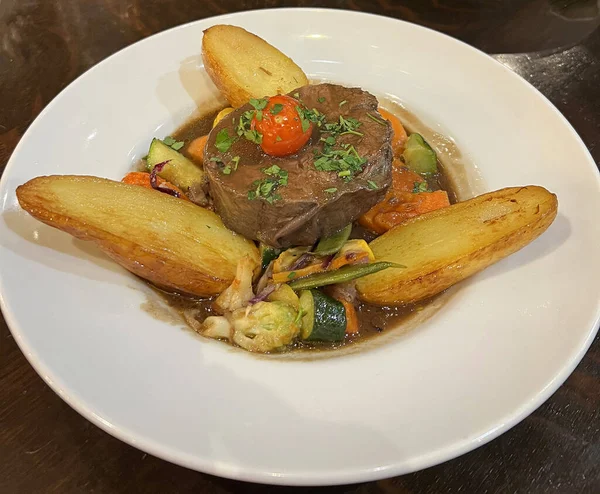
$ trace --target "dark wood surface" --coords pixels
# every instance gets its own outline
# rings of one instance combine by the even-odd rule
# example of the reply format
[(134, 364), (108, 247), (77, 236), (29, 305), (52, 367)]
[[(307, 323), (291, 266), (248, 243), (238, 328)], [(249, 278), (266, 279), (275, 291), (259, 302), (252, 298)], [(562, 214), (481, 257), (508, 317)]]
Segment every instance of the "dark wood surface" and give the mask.
[[(185, 22), (227, 12), (277, 6), (323, 6), (379, 13), (415, 22), (447, 33), (491, 53), (514, 53), (497, 57), (543, 91), (573, 124), (590, 149), (596, 162), (600, 163), (600, 21), (597, 0), (460, 0), (333, 0), (329, 1), (221, 0), (0, 0), (0, 171), (4, 167), (17, 142), (40, 111), (66, 85), (91, 66), (121, 48), (154, 33)], [(215, 493), (282, 492), (288, 488), (267, 487), (216, 478), (175, 466), (139, 451), (107, 435), (73, 411), (43, 383), (23, 357), (2, 318), (0, 322), (0, 493), (56, 492), (60, 493), (207, 492)], [(306, 490), (331, 493), (548, 492), (567, 493), (600, 492), (600, 345), (598, 338), (567, 382), (535, 413), (501, 437), (467, 455), (417, 473), (369, 484)]]

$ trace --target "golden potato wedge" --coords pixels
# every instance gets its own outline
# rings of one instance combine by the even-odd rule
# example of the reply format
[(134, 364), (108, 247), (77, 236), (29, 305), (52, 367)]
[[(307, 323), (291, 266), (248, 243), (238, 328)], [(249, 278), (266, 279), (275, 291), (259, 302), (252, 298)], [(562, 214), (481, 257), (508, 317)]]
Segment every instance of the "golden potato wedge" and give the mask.
[(297, 88), (308, 84), (308, 79), (300, 67), (284, 54), (261, 38), (237, 26), (225, 25), (216, 25), (204, 31), (202, 46), (202, 56), (208, 75), (234, 108), (248, 103), (249, 99), (288, 93)]
[(226, 228), (216, 214), (191, 203), (147, 188), (90, 176), (48, 176), (36, 178), (17, 188), (17, 197), (21, 207), (39, 220), (83, 240), (93, 241), (109, 256), (131, 272), (165, 289), (202, 297), (213, 296), (224, 290), (234, 280), (238, 261), (247, 255), (260, 266), (260, 255), (254, 243)]
[(390, 261), (405, 265), (407, 269), (389, 269), (358, 279), (357, 288), (362, 300), (379, 305), (397, 305), (415, 302), (432, 296), (517, 251), (535, 239), (548, 228), (556, 216), (558, 204), (556, 196), (540, 186), (528, 186), (501, 189), (412, 219), (396, 227), (374, 240), (370, 245), (377, 261)]

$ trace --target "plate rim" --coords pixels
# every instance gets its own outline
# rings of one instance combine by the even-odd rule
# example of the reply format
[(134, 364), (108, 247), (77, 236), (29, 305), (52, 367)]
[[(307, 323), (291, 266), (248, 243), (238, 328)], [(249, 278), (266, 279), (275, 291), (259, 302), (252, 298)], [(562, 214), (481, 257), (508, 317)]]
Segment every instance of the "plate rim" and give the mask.
[[(524, 402), (503, 420), (501, 424), (479, 437), (467, 437), (446, 447), (429, 452), (413, 458), (409, 465), (393, 464), (349, 470), (329, 471), (325, 473), (296, 472), (292, 473), (274, 473), (247, 468), (232, 461), (224, 462), (203, 459), (162, 444), (142, 434), (136, 433), (122, 425), (116, 426), (101, 417), (92, 406), (84, 401), (47, 367), (43, 359), (32, 349), (6, 300), (3, 277), (0, 273), (0, 308), (10, 331), (19, 348), (35, 371), (58, 396), (79, 414), (110, 435), (134, 447), (175, 464), (205, 473), (233, 479), (267, 484), (307, 486), (348, 484), (382, 479), (417, 471), (451, 460), (486, 444), (518, 424), (548, 400), (572, 373), (592, 344), (600, 328), (600, 301), (590, 321), (591, 327), (581, 346), (553, 377), (549, 384), (528, 401)], [(518, 79), (541, 97), (544, 102), (562, 121), (569, 129), (588, 157), (588, 163), (595, 164), (591, 153), (574, 127), (547, 97), (534, 86), (499, 61), (482, 51), (458, 39), (425, 26), (398, 19), (377, 14), (340, 9), (305, 7), (285, 7), (247, 10), (194, 20), (160, 31), (126, 46), (98, 62), (79, 75), (57, 94), (36, 117), (19, 140), (8, 161), (0, 179), (0, 192), (5, 189), (9, 173), (14, 165), (14, 156), (18, 154), (28, 135), (42, 119), (72, 88), (87, 76), (124, 52), (149, 40), (193, 25), (212, 21), (217, 22), (246, 15), (257, 15), (264, 11), (277, 12), (301, 11), (314, 13), (325, 12), (358, 17), (373, 17), (385, 22), (405, 24), (419, 28), (481, 54), (501, 67), (507, 74)], [(597, 184), (600, 185), (600, 171), (596, 174)]]

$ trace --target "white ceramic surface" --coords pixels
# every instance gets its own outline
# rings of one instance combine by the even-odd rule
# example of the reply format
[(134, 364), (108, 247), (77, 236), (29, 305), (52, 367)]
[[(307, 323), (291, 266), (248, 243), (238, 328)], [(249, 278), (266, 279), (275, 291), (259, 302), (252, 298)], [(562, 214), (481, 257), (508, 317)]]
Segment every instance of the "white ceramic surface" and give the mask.
[[(347, 12), (305, 9), (249, 12), (208, 19), (173, 29), (139, 42), (97, 65), (62, 92), (32, 124), (8, 164), (0, 186), (0, 287), (2, 310), (17, 342), (38, 373), (68, 403), (99, 427), (136, 447), (176, 463), (221, 476), (272, 483), (327, 484), (370, 480), (414, 471), (460, 455), (496, 437), (532, 412), (566, 379), (591, 343), (599, 321), (600, 235), (600, 183), (594, 162), (575, 132), (554, 107), (526, 82), (482, 53), (436, 32), (392, 19)], [(455, 297), (433, 318), (417, 330), (371, 350), (339, 358), (292, 362), (260, 358), (199, 337), (179, 327), (155, 319), (139, 308), (147, 298), (144, 285), (85, 244), (36, 222), (18, 209), (14, 189), (34, 176), (49, 174), (90, 174), (119, 179), (146, 150), (152, 136), (165, 136), (185, 120), (197, 106), (219, 95), (203, 71), (199, 54), (203, 29), (218, 23), (234, 23), (259, 34), (291, 56), (310, 76), (338, 81), (397, 98), (429, 124), (452, 137), (477, 165), (488, 191), (510, 185), (539, 184), (558, 194), (560, 205), (558, 219), (544, 235), (528, 247), (463, 284)]]

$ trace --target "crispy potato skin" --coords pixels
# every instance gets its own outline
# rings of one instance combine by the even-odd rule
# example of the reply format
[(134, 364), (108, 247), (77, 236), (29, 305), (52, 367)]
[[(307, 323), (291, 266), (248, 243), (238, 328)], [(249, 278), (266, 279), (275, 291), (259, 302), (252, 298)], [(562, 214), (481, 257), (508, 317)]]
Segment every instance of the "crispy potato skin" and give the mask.
[(248, 103), (249, 99), (288, 93), (297, 88), (308, 84), (308, 79), (302, 70), (287, 56), (261, 38), (239, 27), (228, 25), (216, 25), (204, 31), (202, 46), (202, 56), (206, 70), (212, 80), (234, 108)]
[(557, 197), (542, 187), (536, 186), (526, 186), (501, 189), (412, 219), (396, 227), (374, 240), (370, 245), (378, 261), (392, 261), (405, 265), (407, 269), (388, 269), (358, 280), (357, 287), (360, 297), (364, 301), (379, 305), (398, 305), (416, 302), (432, 296), (519, 250), (543, 233), (555, 219), (558, 207)]
[(150, 189), (95, 177), (79, 176), (49, 176), (36, 178), (17, 188), (17, 197), (21, 207), (39, 220), (83, 240), (91, 241), (124, 268), (164, 289), (202, 297), (213, 296), (223, 291), (234, 279), (238, 261), (248, 255), (258, 267), (260, 260), (259, 253), (254, 243), (228, 230), (216, 214), (193, 204)]

